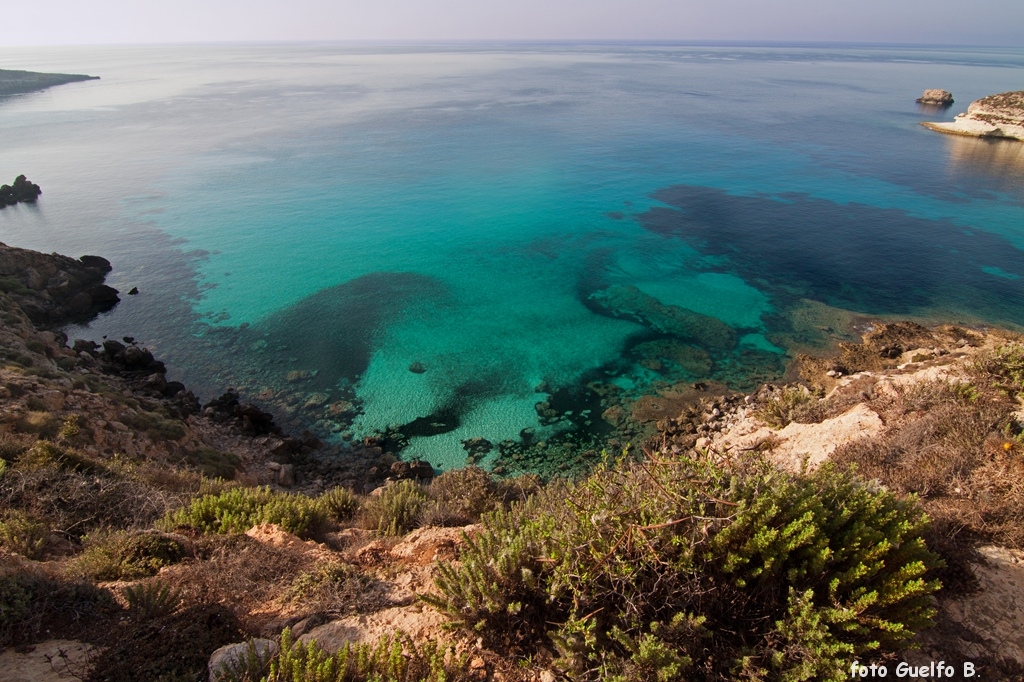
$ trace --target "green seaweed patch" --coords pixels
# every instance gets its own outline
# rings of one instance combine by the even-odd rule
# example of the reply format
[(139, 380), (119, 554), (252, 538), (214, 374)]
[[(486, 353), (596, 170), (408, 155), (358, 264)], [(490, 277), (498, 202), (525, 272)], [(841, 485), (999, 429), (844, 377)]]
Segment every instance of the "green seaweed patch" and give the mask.
[(589, 300), (596, 304), (615, 317), (632, 319), (656, 331), (692, 341), (709, 348), (728, 349), (736, 346), (737, 334), (733, 328), (719, 319), (678, 306), (665, 304), (635, 287), (627, 285), (614, 285), (590, 294)]

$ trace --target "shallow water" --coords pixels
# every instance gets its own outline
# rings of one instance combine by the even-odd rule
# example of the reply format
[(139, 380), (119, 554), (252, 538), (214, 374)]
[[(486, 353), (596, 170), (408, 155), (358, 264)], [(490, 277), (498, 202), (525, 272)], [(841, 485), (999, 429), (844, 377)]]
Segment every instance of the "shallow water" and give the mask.
[[(548, 439), (566, 431), (606, 431), (585, 385), (598, 379), (634, 396), (671, 383), (716, 380), (740, 388), (779, 375), (794, 345), (824, 343), (830, 313), (806, 300), (873, 315), (907, 315), (972, 323), (1024, 324), (1024, 160), (1019, 145), (947, 137), (925, 130), (917, 122), (948, 119), (982, 95), (1023, 87), (1022, 50), (646, 45), (292, 45), (0, 50), (0, 68), (91, 73), (103, 78), (0, 101), (0, 170), (8, 176), (24, 173), (45, 190), (39, 204), (0, 211), (0, 242), (73, 254), (98, 253), (113, 260), (112, 286), (140, 291), (76, 336), (133, 335), (165, 357), (173, 372), (209, 398), (230, 384), (294, 407), (294, 420), (357, 436), (405, 424), (408, 451), (444, 468), (464, 463), (463, 438), (516, 439), (525, 427)], [(948, 111), (922, 111), (913, 101), (926, 86), (952, 90), (958, 102)], [(557, 403), (559, 419), (538, 415), (537, 402)], [(729, 344), (713, 340), (722, 322), (732, 328)]]

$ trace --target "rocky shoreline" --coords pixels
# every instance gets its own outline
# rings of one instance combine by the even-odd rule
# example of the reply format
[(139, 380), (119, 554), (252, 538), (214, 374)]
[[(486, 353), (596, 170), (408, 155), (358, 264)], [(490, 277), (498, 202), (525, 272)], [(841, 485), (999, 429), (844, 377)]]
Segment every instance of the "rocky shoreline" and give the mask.
[[(424, 487), (412, 484), (435, 477), (429, 463), (397, 460), (382, 437), (344, 446), (325, 444), (309, 433), (288, 437), (269, 414), (231, 390), (205, 404), (167, 373), (164, 364), (130, 338), (70, 342), (58, 329), (69, 320), (95, 314), (104, 297), (89, 293), (102, 285), (111, 264), (96, 256), (74, 259), (0, 245), (0, 408), (0, 435), (6, 447), (18, 439), (37, 438), (33, 456), (64, 451), (66, 476), (97, 476), (90, 497), (104, 494), (98, 467), (119, 471), (149, 471), (143, 479), (164, 481), (189, 474), (231, 492), (264, 485), (294, 501), (331, 491), (348, 504), (335, 486), (368, 493), (359, 504), (416, 488), (450, 504), (408, 522), (415, 530), (391, 535), (348, 521), (316, 542), (300, 539), (277, 525), (261, 523), (220, 541), (183, 526), (161, 534), (148, 523), (121, 532), (190, 549), (147, 577), (96, 583), (98, 589), (120, 591), (126, 586), (170, 584), (187, 590), (200, 583), (211, 594), (191, 594), (200, 623), (239, 622), (237, 629), (211, 627), (209, 642), (167, 644), (169, 658), (191, 649), (212, 671), (248, 646), (231, 642), (258, 635), (257, 644), (276, 651), (284, 627), (302, 642), (315, 641), (331, 652), (350, 642), (372, 644), (400, 628), (417, 645), (449, 637), (445, 616), (417, 597), (434, 593), (440, 564), (460, 557), (470, 538), (481, 532), (478, 510), (463, 509), (478, 493), (487, 505), (540, 486), (536, 477), (498, 480), (479, 469), (453, 470)], [(938, 528), (930, 537), (950, 564), (941, 578), (949, 587), (938, 602), (940, 626), (920, 636), (921, 651), (901, 654), (909, 662), (968, 655), (988, 670), (1011, 671), (1024, 664), (1024, 609), (1016, 603), (1024, 534), (1006, 500), (1022, 499), (1004, 481), (1018, 479), (1024, 440), (1024, 412), (1001, 387), (1013, 377), (998, 375), (1007, 362), (1024, 363), (1005, 350), (1020, 340), (1010, 333), (899, 322), (874, 324), (859, 341), (843, 342), (829, 357), (799, 355), (790, 372), (800, 384), (766, 384), (749, 393), (730, 392), (723, 386), (672, 386), (629, 408), (650, 422), (657, 436), (633, 443), (656, 463), (691, 454), (734, 463), (761, 457), (783, 469), (802, 473), (831, 461), (865, 467), (862, 474), (901, 494), (917, 494)], [(38, 634), (39, 651), (90, 649), (81, 661), (114, 670), (125, 655), (138, 665), (159, 648), (147, 637), (143, 618), (128, 608), (114, 639), (69, 632), (57, 645)], [(459, 635), (454, 645), (467, 656), (470, 679), (518, 682), (555, 681), (546, 651), (526, 667), (509, 662), (471, 637)], [(65, 531), (52, 530), (35, 561), (0, 549), (0, 575), (29, 575), (51, 564), (72, 566), (99, 541)], [(721, 346), (733, 341), (705, 319), (639, 303), (634, 291), (611, 291), (631, 304), (618, 306), (661, 325), (684, 325), (690, 336), (706, 335)], [(529, 450), (472, 438), (462, 445), (479, 458), (495, 446), (508, 473), (531, 466)], [(964, 463), (954, 480), (917, 480), (934, 462), (912, 455), (916, 448), (943, 464), (974, 451), (973, 471)], [(155, 620), (172, 639), (191, 627), (191, 607)], [(29, 654), (0, 650), (0, 666), (28, 665)], [(884, 470), (874, 471), (863, 453), (884, 453)], [(625, 419), (625, 408), (616, 401), (601, 419)], [(25, 477), (33, 465), (22, 452), (15, 473)], [(242, 587), (221, 594), (215, 587), (229, 577)], [(321, 601), (314, 590), (338, 590), (332, 602)], [(1004, 477), (987, 484), (993, 466)], [(300, 586), (309, 604), (296, 607)], [(974, 547), (985, 528), (990, 542)], [(949, 431), (962, 451), (949, 450)], [(892, 474), (899, 463), (912, 474)], [(959, 519), (955, 532), (943, 524)]]
[(430, 479), (435, 473), (430, 465), (419, 461), (403, 462), (385, 450), (379, 438), (351, 444), (325, 444), (308, 432), (292, 437), (279, 428), (271, 414), (244, 399), (232, 389), (203, 405), (182, 383), (167, 378), (165, 365), (129, 336), (97, 343), (80, 339), (71, 342), (59, 329), (70, 323), (84, 323), (118, 303), (120, 293), (103, 282), (112, 265), (100, 256), (69, 257), (0, 245), (0, 305), (3, 317), (0, 350), (5, 366), (0, 369), (1, 432), (7, 426), (34, 418), (55, 425), (73, 416), (78, 422), (82, 449), (95, 457), (112, 457), (117, 454), (135, 458), (174, 462), (201, 469), (203, 451), (234, 453), (217, 471), (217, 475), (252, 485), (271, 484), (315, 493), (340, 484), (357, 491), (370, 490), (392, 479)]
[(1007, 139), (1024, 141), (1024, 91), (1012, 91), (989, 96), (972, 102), (965, 113), (958, 114), (952, 122), (921, 122), (923, 126), (932, 130), (948, 134), (994, 139)]

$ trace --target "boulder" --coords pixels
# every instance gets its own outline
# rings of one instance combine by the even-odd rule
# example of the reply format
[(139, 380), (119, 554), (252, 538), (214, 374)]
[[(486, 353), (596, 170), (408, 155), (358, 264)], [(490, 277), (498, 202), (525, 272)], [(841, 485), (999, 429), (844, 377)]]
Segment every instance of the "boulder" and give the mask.
[(244, 642), (226, 645), (217, 649), (211, 654), (208, 665), (208, 678), (210, 682), (218, 682), (227, 678), (227, 674), (236, 666), (246, 660), (249, 656), (254, 655), (264, 662), (277, 653), (279, 647), (275, 641), (268, 639), (253, 639), (248, 642)]
[(915, 101), (918, 103), (945, 106), (953, 105), (954, 101), (952, 94), (947, 91), (939, 89), (926, 89), (920, 98)]
[(0, 276), (20, 283), (22, 287), (7, 293), (34, 323), (53, 327), (90, 321), (98, 312), (110, 309), (119, 301), (118, 291), (102, 283), (111, 266), (107, 260), (96, 256), (84, 256), (77, 260), (57, 254), (46, 254), (0, 244)]

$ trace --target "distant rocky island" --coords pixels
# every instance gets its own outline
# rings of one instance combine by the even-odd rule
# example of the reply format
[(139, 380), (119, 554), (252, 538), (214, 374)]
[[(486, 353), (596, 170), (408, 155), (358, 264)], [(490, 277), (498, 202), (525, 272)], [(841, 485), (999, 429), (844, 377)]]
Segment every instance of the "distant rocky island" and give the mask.
[(921, 122), (924, 127), (944, 133), (986, 138), (1024, 140), (1024, 91), (1013, 91), (993, 95), (971, 102), (966, 113), (957, 115), (952, 122)]
[(947, 91), (939, 89), (926, 89), (921, 97), (916, 100), (917, 103), (923, 104), (943, 106), (943, 107), (950, 106), (955, 102), (951, 93)]
[(98, 79), (98, 76), (76, 74), (42, 73), (18, 70), (6, 70), (0, 69), (0, 97), (16, 94), (28, 93), (67, 83)]
[(41, 189), (38, 185), (27, 180), (26, 175), (19, 175), (14, 181), (12, 185), (0, 185), (0, 209), (19, 203), (35, 203), (38, 198), (41, 194)]

